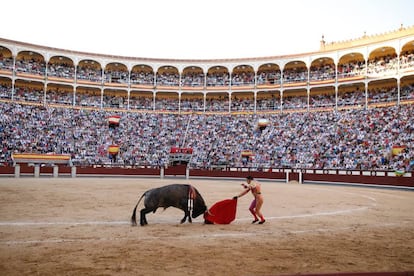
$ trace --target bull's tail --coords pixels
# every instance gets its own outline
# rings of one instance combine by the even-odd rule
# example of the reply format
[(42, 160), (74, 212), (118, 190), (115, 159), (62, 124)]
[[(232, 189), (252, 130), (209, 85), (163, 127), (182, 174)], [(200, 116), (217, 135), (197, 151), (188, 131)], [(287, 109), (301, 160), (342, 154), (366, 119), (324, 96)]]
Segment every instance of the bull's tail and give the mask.
[(133, 213), (131, 219), (131, 224), (132, 226), (136, 226), (137, 225), (136, 218), (136, 210), (139, 204), (142, 199), (146, 194), (145, 192), (140, 198), (137, 203), (134, 209), (133, 208)]

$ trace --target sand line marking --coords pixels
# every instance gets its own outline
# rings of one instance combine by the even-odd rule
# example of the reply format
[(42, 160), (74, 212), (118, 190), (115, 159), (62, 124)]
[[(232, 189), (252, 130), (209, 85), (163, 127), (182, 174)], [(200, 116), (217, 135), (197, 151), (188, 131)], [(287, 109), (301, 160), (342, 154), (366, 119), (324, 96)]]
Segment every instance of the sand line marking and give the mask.
[[(305, 214), (290, 215), (266, 217), (266, 220), (277, 220), (290, 219), (305, 218), (323, 216), (335, 216), (357, 212), (365, 211), (377, 205), (377, 201), (374, 197), (348, 192), (343, 192), (345, 193), (368, 199), (371, 203), (362, 207), (339, 210), (327, 211)], [(25, 221), (17, 222), (0, 221), (0, 226), (15, 226), (19, 227), (32, 226), (57, 226), (61, 225), (66, 226), (101, 225), (130, 225), (130, 221), (92, 221), (70, 222), (66, 221), (48, 222)], [(6, 240), (0, 241), (0, 244), (7, 245), (31, 244), (48, 243), (57, 243), (78, 242), (83, 243), (88, 242), (107, 241), (135, 240), (138, 238), (102, 238), (58, 239), (32, 240)], [(242, 237), (256, 235), (259, 233), (255, 231), (253, 232), (242, 232), (218, 233), (194, 235), (175, 237), (173, 239), (188, 239), (204, 237), (220, 238), (227, 237)], [(352, 229), (352, 227), (340, 227), (338, 228), (321, 228), (305, 230), (294, 230), (285, 232), (285, 233), (296, 234), (335, 231), (342, 231)], [(154, 222), (172, 222), (172, 219), (159, 219)], [(234, 222), (251, 220), (251, 218), (237, 218)], [(145, 237), (145, 239), (158, 239), (161, 237)], [(326, 190), (331, 191), (328, 189), (316, 188), (314, 189)], [(386, 227), (391, 225), (382, 224)], [(172, 237), (163, 237), (167, 239)], [(202, 222), (194, 222), (198, 224)]]
[[(356, 208), (352, 208), (340, 210), (318, 212), (314, 213), (304, 214), (291, 215), (279, 216), (266, 217), (266, 220), (293, 219), (300, 218), (305, 218), (321, 216), (333, 216), (352, 213), (355, 212), (364, 211), (376, 206), (377, 202), (375, 198), (370, 196), (364, 195), (348, 192), (343, 192), (349, 194), (354, 195), (368, 199), (371, 203), (367, 205)], [(61, 225), (72, 226), (95, 225), (125, 225), (130, 224), (130, 221), (101, 221), (61, 222), (58, 221), (54, 222), (34, 222), (28, 221), (14, 222), (0, 221), (0, 226), (48, 226)], [(242, 221), (251, 220), (250, 216), (249, 218), (239, 218), (234, 221)], [(311, 189), (332, 191), (328, 189), (318, 188), (311, 188)], [(169, 222), (173, 220), (163, 220), (159, 220), (160, 221), (165, 221)]]
[[(14, 222), (0, 221), (0, 226), (53, 226), (57, 226), (61, 225), (66, 226), (72, 226), (95, 225), (129, 225), (131, 221), (94, 221), (72, 222), (64, 222), (60, 221), (52, 222), (36, 222), (26, 221)], [(332, 216), (351, 213), (360, 211), (364, 211), (370, 208), (369, 206), (362, 207), (326, 212), (320, 212), (308, 214), (287, 215), (283, 216), (278, 216), (266, 217), (266, 220), (293, 219), (298, 218), (305, 218), (321, 216)], [(170, 219), (159, 219), (153, 221), (164, 222), (170, 222), (174, 220)], [(245, 218), (239, 218), (234, 221), (242, 221), (251, 220), (250, 216)]]
[[(127, 237), (103, 238), (85, 238), (73, 239), (74, 238), (63, 239), (26, 240), (0, 240), (0, 245), (20, 245), (43, 244), (73, 243), (82, 243), (97, 242), (101, 241), (105, 242), (112, 241), (123, 241), (150, 240), (171, 239), (178, 240), (176, 239), (185, 240), (206, 238), (232, 238), (253, 236), (257, 236), (258, 234), (269, 235), (302, 234), (331, 232), (352, 230), (354, 227), (334, 227), (330, 228), (320, 228), (305, 230), (274, 231), (263, 231), (241, 232), (234, 232), (218, 233), (206, 234), (190, 235), (174, 237), (168, 236), (160, 237), (148, 236), (142, 237), (138, 236), (133, 238)], [(399, 226), (412, 223), (411, 221), (404, 221), (397, 223), (381, 223), (370, 225), (369, 227), (379, 228)]]

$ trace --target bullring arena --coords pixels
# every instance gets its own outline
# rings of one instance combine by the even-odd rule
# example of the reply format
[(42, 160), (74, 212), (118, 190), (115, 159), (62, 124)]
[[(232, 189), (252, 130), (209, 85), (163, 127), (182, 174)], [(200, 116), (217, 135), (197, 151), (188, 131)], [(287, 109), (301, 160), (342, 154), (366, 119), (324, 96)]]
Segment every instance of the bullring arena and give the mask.
[(405, 272), (414, 270), (414, 242), (413, 191), (405, 189), (386, 189), (330, 185), (317, 185), (277, 182), (260, 179), (265, 200), (263, 211), (266, 217), (266, 223), (262, 225), (251, 225), (251, 216), (247, 210), (251, 200), (251, 194), (238, 199), (236, 221), (227, 225), (206, 225), (200, 216), (191, 223), (178, 223), (184, 214), (181, 210), (170, 208), (147, 215), (149, 225), (133, 227), (129, 223), (132, 210), (141, 194), (149, 188), (174, 183), (190, 183), (198, 189), (208, 205), (233, 196), (240, 192), (243, 179), (197, 179), (189, 181), (183, 178), (130, 178), (94, 177), (76, 178), (0, 178), (0, 227), (1, 231), (0, 254), (2, 275), (275, 275), (372, 272)]
[[(382, 35), (364, 36), (354, 40), (335, 43), (321, 42), (320, 50), (312, 53), (259, 58), (203, 60), (150, 59), (70, 51), (0, 38), (0, 246), (0, 275), (310, 275), (414, 275), (414, 232), (413, 199), (414, 177), (414, 27), (402, 27)], [(252, 224), (248, 207), (252, 199), (250, 195), (238, 199), (236, 220), (227, 225), (206, 225), (200, 216), (191, 223), (179, 224), (183, 214), (179, 209), (169, 208), (146, 216), (150, 225), (133, 227), (130, 222), (132, 211), (142, 193), (148, 189), (174, 183), (191, 184), (198, 189), (209, 206), (240, 193), (242, 183), (247, 175), (252, 175), (262, 183), (266, 221), (263, 225)]]

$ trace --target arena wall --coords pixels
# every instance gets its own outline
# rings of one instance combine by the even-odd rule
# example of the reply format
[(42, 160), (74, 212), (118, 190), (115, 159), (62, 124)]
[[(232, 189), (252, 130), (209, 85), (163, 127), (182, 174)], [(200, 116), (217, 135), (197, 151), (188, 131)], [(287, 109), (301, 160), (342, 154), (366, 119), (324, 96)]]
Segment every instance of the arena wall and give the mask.
[[(414, 178), (412, 173), (407, 173), (402, 176), (396, 176), (394, 172), (380, 171), (355, 171), (333, 170), (308, 170), (304, 171), (300, 170), (295, 171), (291, 169), (268, 169), (264, 171), (259, 171), (247, 168), (200, 169), (188, 169), (185, 165), (173, 166), (167, 168), (151, 167), (123, 168), (125, 167), (104, 167), (98, 166), (80, 167), (76, 167), (76, 177), (88, 177), (92, 176), (99, 177), (156, 177), (162, 178), (167, 177), (172, 178), (176, 177), (189, 179), (194, 178), (238, 178), (242, 179), (249, 175), (261, 179), (282, 182), (289, 182), (293, 181), (301, 183), (326, 183), (372, 185), (388, 186), (395, 187), (414, 187)], [(26, 177), (34, 177), (34, 167), (26, 164), (21, 164), (20, 175)], [(14, 167), (10, 166), (0, 167), (0, 177), (14, 177)], [(59, 166), (59, 177), (70, 177), (72, 168), (68, 166)], [(40, 167), (40, 177), (53, 177), (53, 171), (52, 167)]]

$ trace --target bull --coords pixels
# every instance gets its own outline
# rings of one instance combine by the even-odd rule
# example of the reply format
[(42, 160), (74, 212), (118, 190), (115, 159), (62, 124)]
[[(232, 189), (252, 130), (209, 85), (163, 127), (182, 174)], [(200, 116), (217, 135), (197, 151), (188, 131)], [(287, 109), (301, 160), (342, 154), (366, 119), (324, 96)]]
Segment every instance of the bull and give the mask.
[(146, 214), (151, 212), (155, 213), (158, 208), (163, 207), (165, 209), (169, 207), (175, 207), (184, 211), (184, 217), (180, 220), (183, 224), (188, 218), (188, 222), (192, 224), (192, 218), (196, 218), (200, 215), (205, 213), (207, 209), (205, 202), (203, 198), (196, 188), (190, 185), (182, 184), (172, 184), (148, 190), (139, 198), (138, 202), (133, 210), (131, 221), (132, 226), (137, 226), (136, 217), (136, 211), (139, 204), (145, 196), (144, 207), (140, 211), (140, 225), (143, 226), (147, 224)]

